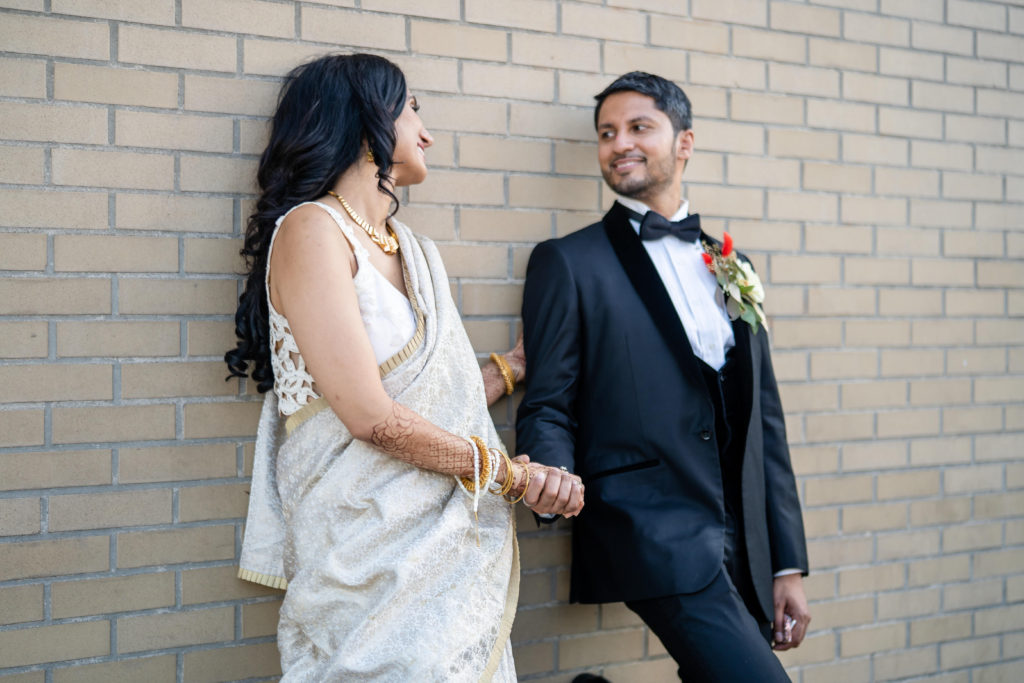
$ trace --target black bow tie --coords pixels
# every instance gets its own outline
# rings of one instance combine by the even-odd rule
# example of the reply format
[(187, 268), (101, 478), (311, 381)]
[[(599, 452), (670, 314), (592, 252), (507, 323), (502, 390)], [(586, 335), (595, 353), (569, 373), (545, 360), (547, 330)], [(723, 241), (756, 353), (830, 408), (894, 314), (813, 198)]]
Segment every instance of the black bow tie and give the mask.
[(699, 214), (691, 214), (678, 221), (671, 221), (654, 211), (649, 211), (641, 217), (639, 213), (630, 210), (631, 216), (641, 221), (639, 235), (642, 240), (657, 240), (669, 235), (673, 235), (683, 241), (690, 242), (696, 241), (701, 233)]

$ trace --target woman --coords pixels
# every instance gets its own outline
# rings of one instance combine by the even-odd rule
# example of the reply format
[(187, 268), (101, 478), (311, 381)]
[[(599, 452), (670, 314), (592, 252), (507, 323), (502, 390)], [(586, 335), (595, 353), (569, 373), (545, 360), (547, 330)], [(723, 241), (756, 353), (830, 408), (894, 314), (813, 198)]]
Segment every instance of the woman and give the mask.
[(515, 681), (509, 633), (518, 593), (518, 560), (511, 502), (522, 499), (537, 511), (574, 515), (582, 508), (582, 485), (566, 472), (504, 455), (486, 406), (511, 387), (524, 366), (520, 347), (480, 370), (450, 295), (447, 278), (435, 247), (393, 218), (396, 187), (422, 182), (427, 172), (424, 150), (432, 143), (398, 67), (373, 55), (327, 56), (295, 69), (286, 80), (258, 172), (261, 194), (248, 226), (244, 251), (251, 268), (236, 318), (239, 345), (225, 356), (233, 375), (251, 374), (267, 394), (258, 431), (251, 497), (239, 577), (287, 589), (277, 634), (285, 680)]

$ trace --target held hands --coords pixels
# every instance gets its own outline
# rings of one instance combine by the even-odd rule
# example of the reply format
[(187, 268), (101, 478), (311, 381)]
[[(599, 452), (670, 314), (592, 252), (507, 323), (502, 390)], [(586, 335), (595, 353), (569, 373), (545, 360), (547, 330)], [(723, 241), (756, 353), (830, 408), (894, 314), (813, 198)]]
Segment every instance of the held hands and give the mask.
[[(525, 466), (530, 472), (529, 484), (525, 491), (524, 504), (538, 514), (553, 514), (571, 517), (578, 515), (584, 506), (584, 486), (578, 476), (559, 468), (546, 466), (540, 463), (531, 462), (528, 455), (520, 455), (513, 459), (514, 463)], [(517, 496), (523, 492), (521, 488), (515, 492)]]
[(781, 651), (798, 647), (804, 638), (811, 618), (809, 613), (800, 573), (795, 573), (776, 577), (773, 583), (774, 618), (773, 627), (773, 649)]

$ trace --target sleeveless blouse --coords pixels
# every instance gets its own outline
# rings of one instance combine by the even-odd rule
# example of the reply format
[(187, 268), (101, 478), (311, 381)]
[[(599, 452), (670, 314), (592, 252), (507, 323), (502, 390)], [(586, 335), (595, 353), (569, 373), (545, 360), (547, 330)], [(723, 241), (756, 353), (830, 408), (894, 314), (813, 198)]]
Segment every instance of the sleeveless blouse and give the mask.
[[(314, 204), (325, 210), (335, 222), (353, 249), (357, 265), (357, 271), (353, 278), (362, 320), (371, 343), (382, 376), (399, 363), (418, 345), (417, 341), (423, 334), (423, 316), (414, 300), (405, 296), (373, 265), (365, 248), (355, 237), (352, 226), (334, 208), (319, 202), (305, 202), (297, 205), (278, 218), (268, 249), (266, 279), (272, 369), (274, 376), (274, 389), (281, 415), (289, 416), (321, 396), (315, 389), (313, 377), (309, 373), (293, 336), (287, 319), (276, 310), (270, 299), (270, 264), (274, 242), (283, 221), (292, 211), (307, 204)], [(410, 298), (416, 296), (406, 282)]]

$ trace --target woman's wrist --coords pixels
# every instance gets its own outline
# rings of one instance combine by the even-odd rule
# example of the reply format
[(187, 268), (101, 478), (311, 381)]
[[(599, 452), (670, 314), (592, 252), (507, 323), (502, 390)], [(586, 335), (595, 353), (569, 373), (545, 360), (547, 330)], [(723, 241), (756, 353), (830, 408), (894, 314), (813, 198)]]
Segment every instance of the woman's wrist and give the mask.
[(504, 385), (506, 395), (511, 395), (514, 391), (516, 381), (515, 372), (510, 365), (505, 357), (496, 353), (491, 353), (490, 358), (497, 368)]
[(462, 485), (470, 492), (477, 490), (483, 491), (493, 479), (496, 462), (483, 440), (477, 436), (470, 436), (468, 441), (473, 448), (472, 461), (474, 470), (470, 475), (461, 477)]
[(530, 465), (518, 462), (514, 464), (514, 479), (513, 484), (505, 498), (512, 504), (520, 502), (525, 496), (531, 480)]
[(512, 373), (515, 383), (521, 383), (525, 375), (525, 364), (519, 355), (511, 351), (502, 355), (502, 356)]
[(499, 461), (498, 470), (495, 478), (495, 482), (501, 485), (505, 484), (511, 474), (504, 458), (500, 458)]
[(513, 462), (513, 473), (514, 481), (509, 495), (517, 497), (524, 493), (532, 477), (532, 472), (542, 470), (544, 466), (533, 463), (529, 463)]

